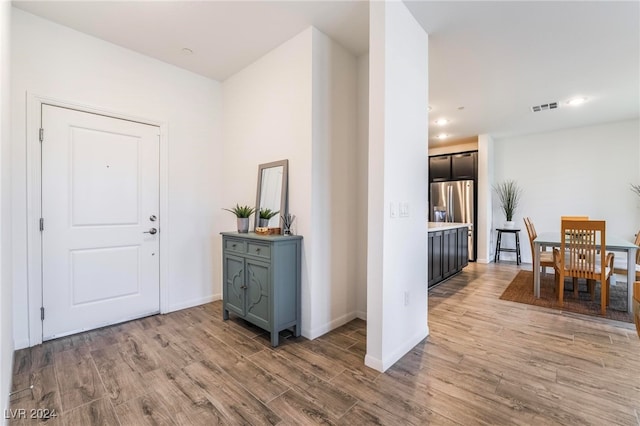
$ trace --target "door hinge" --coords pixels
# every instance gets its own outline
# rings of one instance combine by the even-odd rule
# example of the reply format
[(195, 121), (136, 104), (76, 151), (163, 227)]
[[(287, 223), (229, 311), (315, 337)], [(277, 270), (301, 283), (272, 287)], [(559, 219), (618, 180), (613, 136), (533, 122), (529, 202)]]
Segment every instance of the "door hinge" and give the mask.
[(40, 308), (41, 314), (41, 320), (43, 321), (45, 318), (45, 308), (43, 307)]
[(41, 218), (39, 220), (39, 227), (40, 231), (43, 231), (44, 229), (44, 220), (45, 219)]
[(40, 128), (39, 131), (39, 141), (42, 142), (43, 142), (44, 133), (44, 129), (42, 128)]

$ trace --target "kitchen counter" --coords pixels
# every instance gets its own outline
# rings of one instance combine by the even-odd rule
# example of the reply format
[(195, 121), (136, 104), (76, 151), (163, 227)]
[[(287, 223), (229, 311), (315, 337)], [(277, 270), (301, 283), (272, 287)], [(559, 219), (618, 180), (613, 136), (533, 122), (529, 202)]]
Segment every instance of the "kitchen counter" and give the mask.
[(465, 223), (439, 222), (428, 222), (428, 287), (431, 287), (462, 271), (462, 270), (468, 263), (469, 252), (468, 251), (468, 229), (470, 225)]
[(428, 222), (428, 232), (435, 231), (440, 231), (444, 230), (455, 229), (465, 227), (470, 227), (470, 224), (465, 223), (445, 222)]

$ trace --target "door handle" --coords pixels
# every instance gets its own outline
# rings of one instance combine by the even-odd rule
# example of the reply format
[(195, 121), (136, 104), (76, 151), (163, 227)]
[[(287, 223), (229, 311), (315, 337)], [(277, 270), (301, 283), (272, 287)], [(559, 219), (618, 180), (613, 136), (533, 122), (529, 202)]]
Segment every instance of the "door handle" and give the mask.
[(150, 230), (149, 231), (145, 231), (142, 233), (148, 233), (153, 235), (157, 233), (159, 231), (155, 228), (150, 228)]

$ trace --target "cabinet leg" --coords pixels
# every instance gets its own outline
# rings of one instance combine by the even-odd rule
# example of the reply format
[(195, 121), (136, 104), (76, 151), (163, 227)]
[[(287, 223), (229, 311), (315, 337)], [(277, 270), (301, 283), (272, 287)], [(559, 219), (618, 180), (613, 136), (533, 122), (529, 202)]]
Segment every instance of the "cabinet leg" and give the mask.
[(295, 325), (294, 328), (294, 335), (295, 337), (299, 337), (301, 336), (301, 332), (300, 327), (299, 325)]
[(225, 309), (222, 310), (223, 316), (223, 320), (228, 320), (229, 318), (229, 311)]
[(274, 331), (274, 332), (271, 333), (271, 343), (272, 347), (277, 347), (279, 343), (279, 333)]

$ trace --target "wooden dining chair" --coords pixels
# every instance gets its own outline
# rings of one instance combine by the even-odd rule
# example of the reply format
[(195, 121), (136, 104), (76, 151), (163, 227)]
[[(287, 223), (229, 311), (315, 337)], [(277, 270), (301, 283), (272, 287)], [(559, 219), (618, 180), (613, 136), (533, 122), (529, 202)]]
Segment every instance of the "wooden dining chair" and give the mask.
[[(524, 220), (530, 243), (531, 251), (532, 255), (532, 261), (534, 260), (533, 256), (536, 256), (534, 241), (537, 236), (537, 233), (533, 224), (533, 223), (529, 217), (525, 217)], [(547, 267), (553, 267), (555, 272), (553, 253), (548, 251), (541, 251), (540, 254), (540, 267), (541, 265), (543, 276)]]
[(606, 222), (599, 220), (561, 220), (561, 239), (560, 254), (565, 254), (560, 256), (558, 302), (561, 307), (563, 305), (564, 279), (567, 276), (586, 279), (589, 284), (593, 284), (597, 281), (601, 282), (601, 314), (605, 316), (609, 298), (609, 280), (613, 273), (614, 253), (608, 253), (604, 250), (598, 250), (597, 245), (604, 247), (606, 243)]
[(589, 220), (589, 216), (561, 216), (561, 221), (564, 220)]
[(634, 317), (637, 333), (640, 338), (640, 281), (636, 281), (634, 284), (633, 307)]
[[(627, 259), (621, 256), (615, 259), (614, 266), (614, 273), (619, 274), (627, 275)], [(640, 282), (640, 249), (638, 249), (636, 253), (635, 272), (635, 280)], [(635, 245), (640, 246), (640, 229), (636, 235), (634, 243)]]
[[(555, 292), (558, 293), (560, 292), (560, 269), (562, 266), (560, 259), (560, 250), (557, 248), (553, 248), (552, 254), (553, 256), (554, 277), (555, 285)], [(574, 281), (574, 287), (576, 284)]]

